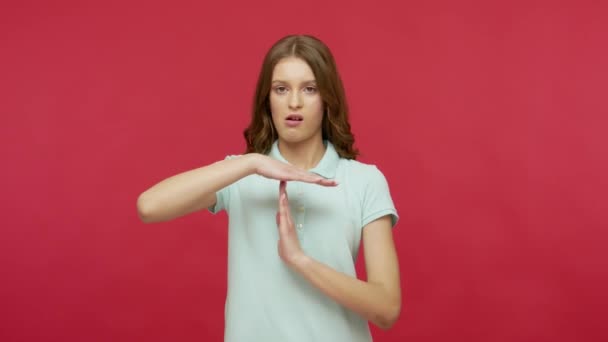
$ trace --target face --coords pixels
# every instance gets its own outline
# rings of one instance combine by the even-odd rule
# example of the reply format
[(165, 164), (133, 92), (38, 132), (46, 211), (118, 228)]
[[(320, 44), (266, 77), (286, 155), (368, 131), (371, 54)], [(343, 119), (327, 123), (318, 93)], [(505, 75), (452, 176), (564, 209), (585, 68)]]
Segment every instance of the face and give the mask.
[(288, 57), (279, 61), (273, 71), (270, 98), (270, 104), (273, 122), (280, 139), (290, 143), (298, 143), (322, 138), (323, 101), (319, 93), (314, 75), (308, 64), (302, 59), (295, 57)]

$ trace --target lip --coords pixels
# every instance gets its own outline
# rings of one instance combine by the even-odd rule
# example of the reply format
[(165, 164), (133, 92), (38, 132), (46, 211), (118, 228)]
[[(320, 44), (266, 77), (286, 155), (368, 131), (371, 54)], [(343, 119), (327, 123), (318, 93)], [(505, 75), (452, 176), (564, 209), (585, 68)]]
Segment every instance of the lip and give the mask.
[(287, 115), (286, 120), (294, 119), (295, 120), (302, 121), (303, 119), (303, 115), (296, 113), (291, 113)]
[(303, 121), (289, 120), (285, 120), (287, 126), (292, 127), (296, 127), (302, 124)]
[(295, 127), (300, 125), (303, 121), (303, 116), (300, 114), (295, 113), (291, 113), (286, 117), (285, 121), (287, 126), (291, 127)]

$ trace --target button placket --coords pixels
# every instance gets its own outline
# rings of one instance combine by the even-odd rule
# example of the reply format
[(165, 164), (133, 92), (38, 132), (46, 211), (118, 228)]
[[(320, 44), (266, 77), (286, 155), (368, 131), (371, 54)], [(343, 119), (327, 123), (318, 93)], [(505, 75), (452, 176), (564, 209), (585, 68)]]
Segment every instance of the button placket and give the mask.
[(304, 202), (302, 185), (299, 183), (295, 183), (294, 206), (293, 216), (295, 228), (301, 241), (303, 240), (305, 227), (305, 222), (306, 208)]

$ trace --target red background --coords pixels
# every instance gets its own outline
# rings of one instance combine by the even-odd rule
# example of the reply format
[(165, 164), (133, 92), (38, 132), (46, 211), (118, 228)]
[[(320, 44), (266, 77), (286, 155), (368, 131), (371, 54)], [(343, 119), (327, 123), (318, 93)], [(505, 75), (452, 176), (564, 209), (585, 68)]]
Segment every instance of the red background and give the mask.
[(137, 195), (162, 178), (244, 151), (242, 132), (247, 123), (255, 81), (264, 54), (273, 42), (288, 33), (312, 33), (325, 41), (336, 55), (352, 110), (352, 124), (363, 161), (377, 164), (388, 178), (401, 221), (395, 231), (403, 282), (403, 314), (389, 332), (373, 330), (376, 341), (606, 341), (606, 270), (608, 141), (606, 137), (608, 106), (606, 101), (608, 12), (604, 1), (432, 1), (394, 2), (252, 2), (148, 1), (60, 2), (4, 1), (0, 7), (1, 214), (0, 263), (0, 341), (220, 341), (223, 333), (223, 306), (226, 287), (227, 216), (198, 213), (168, 223), (149, 225), (138, 222), (135, 206)]

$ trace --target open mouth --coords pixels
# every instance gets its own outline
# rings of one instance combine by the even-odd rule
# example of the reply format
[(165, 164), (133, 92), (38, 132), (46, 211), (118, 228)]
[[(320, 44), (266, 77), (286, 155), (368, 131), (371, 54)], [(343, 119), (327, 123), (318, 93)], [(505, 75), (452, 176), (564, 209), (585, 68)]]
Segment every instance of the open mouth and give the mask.
[(303, 121), (303, 117), (301, 115), (297, 114), (291, 114), (287, 116), (286, 120), (296, 122)]

